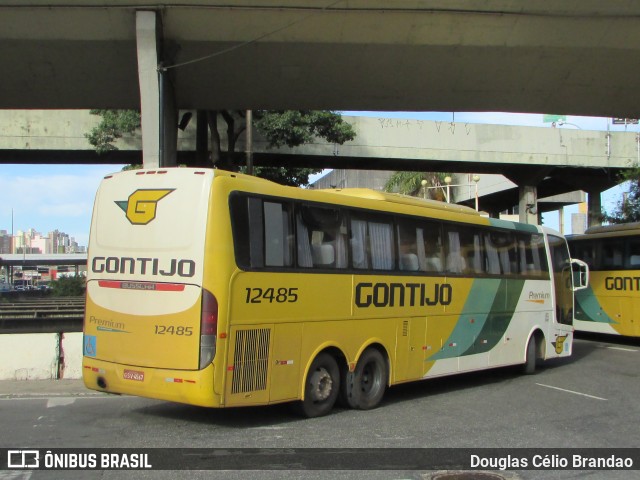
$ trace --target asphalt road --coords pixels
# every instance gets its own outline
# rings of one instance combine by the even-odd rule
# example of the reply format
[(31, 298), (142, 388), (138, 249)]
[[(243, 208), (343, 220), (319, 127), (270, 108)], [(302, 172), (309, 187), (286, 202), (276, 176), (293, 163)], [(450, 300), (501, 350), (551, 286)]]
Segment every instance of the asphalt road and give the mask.
[[(0, 448), (144, 448), (167, 447), (204, 448), (481, 448), (610, 448), (640, 448), (640, 380), (640, 343), (607, 337), (591, 337), (575, 340), (573, 357), (549, 363), (535, 375), (525, 376), (510, 368), (457, 376), (395, 387), (387, 391), (383, 404), (378, 409), (364, 412), (337, 408), (330, 416), (314, 419), (300, 419), (285, 405), (257, 408), (214, 410), (126, 396), (109, 396), (85, 390), (76, 382), (0, 382)], [(430, 478), (430, 471), (291, 471), (206, 471), (186, 472), (150, 471), (146, 472), (0, 471), (0, 480), (59, 478), (194, 478), (250, 478), (271, 479), (290, 478), (417, 479)], [(640, 471), (583, 472), (572, 470), (516, 470), (503, 474), (506, 478), (537, 479), (619, 479), (640, 478)]]

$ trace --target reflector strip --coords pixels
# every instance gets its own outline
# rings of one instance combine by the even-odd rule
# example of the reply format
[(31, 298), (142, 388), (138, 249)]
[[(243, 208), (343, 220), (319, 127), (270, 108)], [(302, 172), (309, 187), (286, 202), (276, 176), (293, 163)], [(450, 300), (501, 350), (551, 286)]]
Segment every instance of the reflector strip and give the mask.
[(170, 383), (186, 383), (195, 384), (196, 382), (195, 380), (191, 380), (178, 378), (165, 378), (165, 382)]
[(104, 369), (85, 365), (84, 368), (93, 371), (91, 372), (99, 373), (103, 374), (106, 373)]
[(106, 288), (111, 288), (132, 290), (151, 291), (184, 291), (186, 285), (182, 284), (164, 283), (143, 282), (121, 281), (115, 281), (99, 280), (98, 283), (99, 287)]

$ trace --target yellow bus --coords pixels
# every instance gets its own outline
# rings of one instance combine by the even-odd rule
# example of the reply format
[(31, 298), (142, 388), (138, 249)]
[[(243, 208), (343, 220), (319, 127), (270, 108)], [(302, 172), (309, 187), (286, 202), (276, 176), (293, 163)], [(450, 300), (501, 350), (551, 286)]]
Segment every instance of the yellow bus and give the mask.
[(635, 337), (640, 337), (640, 222), (627, 224), (605, 226), (589, 228), (583, 235), (576, 235), (568, 237), (569, 246), (573, 257), (582, 260), (588, 264), (590, 272), (589, 287), (576, 293), (576, 330), (588, 332), (602, 333)]
[(216, 170), (176, 168), (122, 172), (104, 177), (96, 196), (89, 245), (83, 368), (84, 383), (92, 389), (211, 407), (232, 407), (296, 401), (302, 413), (310, 418), (328, 413), (338, 398), (345, 405), (359, 410), (377, 407), (388, 385), (520, 363), (531, 374), (540, 360), (571, 355), (573, 328), (573, 287), (569, 252), (564, 237), (540, 227), (485, 218), (464, 207), (363, 189), (317, 190), (285, 187), (258, 178)]

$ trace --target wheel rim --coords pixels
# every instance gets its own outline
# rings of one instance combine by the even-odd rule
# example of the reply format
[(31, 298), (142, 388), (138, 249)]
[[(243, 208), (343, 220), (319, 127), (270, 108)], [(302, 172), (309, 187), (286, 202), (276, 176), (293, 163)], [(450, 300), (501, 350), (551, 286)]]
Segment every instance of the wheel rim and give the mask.
[(331, 394), (333, 387), (333, 381), (331, 375), (325, 368), (319, 368), (318, 370), (314, 371), (310, 378), (311, 390), (310, 389), (311, 399), (315, 402), (320, 402), (326, 400)]
[(380, 372), (378, 366), (375, 362), (368, 362), (364, 367), (362, 373), (361, 389), (364, 394), (369, 395), (376, 392), (380, 385), (381, 377)]

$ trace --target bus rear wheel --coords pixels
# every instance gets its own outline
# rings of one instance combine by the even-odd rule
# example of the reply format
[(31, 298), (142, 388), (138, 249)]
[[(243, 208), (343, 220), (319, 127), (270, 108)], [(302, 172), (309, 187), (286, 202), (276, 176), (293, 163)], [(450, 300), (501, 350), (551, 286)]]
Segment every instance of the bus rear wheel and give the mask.
[(310, 418), (322, 416), (330, 412), (334, 405), (338, 396), (340, 387), (340, 375), (338, 365), (334, 357), (327, 353), (321, 353), (316, 357), (312, 363), (306, 378), (304, 394), (304, 399), (297, 405), (300, 413), (304, 416)]
[(530, 375), (535, 373), (538, 359), (537, 356), (537, 349), (536, 334), (530, 336), (526, 351), (525, 362), (522, 366), (522, 374)]
[(369, 348), (362, 355), (357, 364), (354, 372), (348, 375), (348, 381), (345, 387), (345, 397), (350, 407), (363, 410), (367, 410), (375, 408), (379, 405), (383, 397), (388, 381), (388, 375), (387, 364), (384, 357), (381, 352), (374, 348)]

